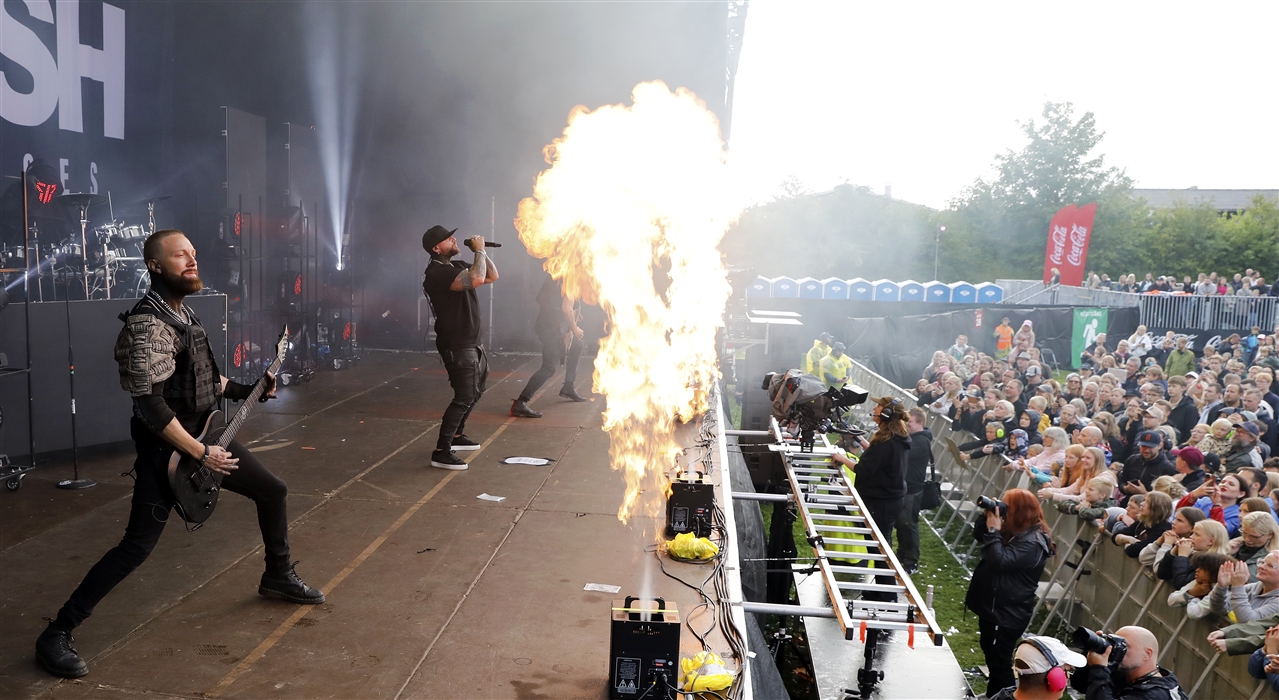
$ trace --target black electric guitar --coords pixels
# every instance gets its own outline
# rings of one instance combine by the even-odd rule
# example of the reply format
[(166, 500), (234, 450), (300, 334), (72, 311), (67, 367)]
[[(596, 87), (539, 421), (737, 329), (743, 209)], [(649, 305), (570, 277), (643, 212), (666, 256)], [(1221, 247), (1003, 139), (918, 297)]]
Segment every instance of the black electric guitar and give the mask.
[[(223, 475), (201, 465), (200, 460), (176, 450), (170, 459), (168, 467), (168, 479), (175, 498), (177, 512), (188, 523), (194, 524), (197, 528), (210, 517), (216, 506), (219, 497)], [(202, 430), (196, 439), (205, 445), (226, 448), (246, 420), (252, 406), (259, 401), (265, 390), (265, 376), (257, 381), (250, 394), (233, 416), (229, 424), (221, 410), (214, 410), (206, 420)], [(287, 352), (288, 340), (288, 329), (286, 325), (276, 345), (276, 356), (266, 371), (273, 375), (277, 374)]]

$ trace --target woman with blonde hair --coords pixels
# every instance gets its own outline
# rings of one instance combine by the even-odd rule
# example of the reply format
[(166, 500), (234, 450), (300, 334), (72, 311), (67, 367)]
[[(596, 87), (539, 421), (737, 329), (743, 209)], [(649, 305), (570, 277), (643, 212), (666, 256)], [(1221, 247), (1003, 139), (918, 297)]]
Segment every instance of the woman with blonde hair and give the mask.
[[(1083, 497), (1088, 481), (1106, 471), (1104, 452), (1099, 447), (1083, 448), (1074, 444), (1066, 450), (1068, 459), (1074, 453), (1078, 464), (1075, 475), (1072, 481), (1067, 482), (1066, 477), (1070, 476), (1063, 471), (1063, 486), (1056, 488), (1044, 488), (1039, 490), (1039, 498), (1056, 502), (1067, 501), (1080, 501)], [(1082, 448), (1082, 453), (1074, 451), (1076, 447)]]
[(1269, 512), (1247, 513), (1241, 521), (1240, 536), (1229, 542), (1229, 553), (1237, 560), (1247, 563), (1252, 579), (1255, 580), (1256, 567), (1270, 551), (1279, 551), (1279, 524)]
[(1122, 454), (1124, 443), (1114, 414), (1108, 411), (1099, 411), (1093, 417), (1092, 424), (1102, 431), (1103, 438), (1110, 447), (1112, 455)]

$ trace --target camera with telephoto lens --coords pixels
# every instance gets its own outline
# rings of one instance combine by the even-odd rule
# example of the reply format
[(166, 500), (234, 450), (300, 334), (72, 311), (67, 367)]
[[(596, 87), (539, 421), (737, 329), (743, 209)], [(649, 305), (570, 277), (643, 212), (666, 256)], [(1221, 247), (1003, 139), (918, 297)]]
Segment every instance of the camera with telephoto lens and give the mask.
[(1086, 653), (1104, 653), (1107, 649), (1111, 649), (1107, 664), (1112, 671), (1118, 668), (1127, 651), (1127, 643), (1125, 638), (1114, 634), (1100, 635), (1090, 629), (1081, 626), (1075, 629), (1071, 636), (1072, 646), (1079, 648)]
[(1006, 517), (1007, 511), (1007, 504), (1001, 501), (984, 496), (979, 496), (976, 501), (976, 505), (987, 512), (996, 512), (1001, 518)]

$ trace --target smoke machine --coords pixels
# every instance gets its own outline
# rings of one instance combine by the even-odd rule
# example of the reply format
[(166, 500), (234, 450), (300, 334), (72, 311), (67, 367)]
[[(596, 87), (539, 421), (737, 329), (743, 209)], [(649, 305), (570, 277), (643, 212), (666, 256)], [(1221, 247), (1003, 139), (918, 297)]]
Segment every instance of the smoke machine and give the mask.
[(636, 700), (641, 697), (665, 698), (671, 695), (678, 683), (681, 621), (676, 606), (659, 597), (653, 600), (642, 600), (628, 595), (624, 600), (613, 599), (611, 620), (609, 700)]

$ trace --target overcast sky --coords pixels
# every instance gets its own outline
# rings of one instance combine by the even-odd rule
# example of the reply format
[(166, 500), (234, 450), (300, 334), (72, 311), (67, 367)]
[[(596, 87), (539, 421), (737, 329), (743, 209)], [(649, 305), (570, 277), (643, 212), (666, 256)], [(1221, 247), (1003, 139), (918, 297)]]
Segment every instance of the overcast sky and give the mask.
[(940, 208), (977, 177), (991, 174), (994, 154), (1025, 144), (1015, 122), (1038, 116), (1044, 101), (1072, 101), (1079, 113), (1092, 110), (1105, 137), (1099, 150), (1144, 188), (1279, 188), (1279, 2), (971, 2), (751, 0), (733, 108), (730, 156), (754, 200), (770, 199), (789, 175), (816, 192), (847, 181), (879, 191), (891, 184), (893, 197)]

